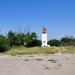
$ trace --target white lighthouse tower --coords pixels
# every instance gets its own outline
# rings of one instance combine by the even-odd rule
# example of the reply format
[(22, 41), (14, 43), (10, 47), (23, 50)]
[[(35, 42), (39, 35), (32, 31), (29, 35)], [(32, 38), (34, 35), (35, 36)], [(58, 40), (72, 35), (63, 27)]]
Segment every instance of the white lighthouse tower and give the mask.
[(42, 31), (42, 43), (41, 47), (50, 47), (50, 45), (47, 45), (47, 35), (46, 28), (47, 27), (43, 26)]

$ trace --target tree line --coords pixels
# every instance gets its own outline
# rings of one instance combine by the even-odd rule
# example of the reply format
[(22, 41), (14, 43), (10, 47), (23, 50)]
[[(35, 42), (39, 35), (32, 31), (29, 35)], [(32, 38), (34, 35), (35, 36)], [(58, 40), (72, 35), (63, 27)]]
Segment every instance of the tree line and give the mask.
[(30, 32), (25, 33), (19, 32), (14, 32), (10, 30), (7, 34), (6, 36), (5, 36), (1, 34), (0, 35), (0, 52), (3, 52), (9, 49), (10, 48), (12, 48), (14, 46), (21, 46), (30, 47), (41, 46), (41, 40), (39, 40), (37, 34), (34, 32), (30, 33)]
[[(32, 33), (28, 32), (27, 33), (17, 32), (17, 33), (10, 30), (5, 37), (3, 34), (0, 34), (0, 52), (4, 52), (4, 51), (8, 50), (14, 46), (19, 46), (32, 47), (36, 47), (41, 46), (42, 43), (40, 39), (39, 41), (37, 34), (34, 32), (30, 32)], [(69, 45), (74, 46), (75, 46), (75, 38), (73, 37), (64, 37), (59, 40), (55, 39), (53, 39), (48, 41), (48, 44), (51, 46), (58, 46), (56, 47), (63, 46), (71, 46)]]

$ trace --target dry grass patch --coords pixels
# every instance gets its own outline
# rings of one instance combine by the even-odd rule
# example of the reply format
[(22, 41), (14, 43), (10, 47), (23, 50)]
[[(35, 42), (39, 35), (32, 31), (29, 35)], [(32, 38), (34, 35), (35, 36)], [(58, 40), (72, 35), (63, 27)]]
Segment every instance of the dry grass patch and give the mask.
[(5, 52), (5, 54), (14, 55), (19, 55), (32, 54), (48, 54), (61, 53), (59, 52), (64, 53), (75, 53), (75, 47), (67, 46), (69, 47), (46, 47), (48, 48), (35, 47), (28, 48), (26, 47), (21, 46), (19, 47), (14, 47), (10, 49), (10, 50)]

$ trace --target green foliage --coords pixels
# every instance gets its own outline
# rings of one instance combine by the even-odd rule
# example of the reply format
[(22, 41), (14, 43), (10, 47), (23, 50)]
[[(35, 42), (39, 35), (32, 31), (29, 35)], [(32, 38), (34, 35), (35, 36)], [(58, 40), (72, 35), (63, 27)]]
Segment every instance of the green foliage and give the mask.
[(66, 46), (70, 45), (75, 46), (75, 38), (71, 37), (65, 37), (61, 38), (62, 45)]
[(32, 32), (31, 35), (32, 40), (37, 38), (37, 34), (34, 32)]
[(60, 46), (61, 44), (62, 43), (58, 40), (54, 39), (53, 40), (49, 40), (48, 43), (50, 46)]
[(29, 33), (27, 33), (25, 39), (25, 46), (30, 47), (31, 46), (32, 38), (31, 34)]
[(8, 37), (9, 45), (12, 46), (19, 46), (24, 45), (25, 39), (25, 34), (23, 33), (17, 33), (10, 31), (9, 30), (7, 37)]
[(38, 46), (41, 46), (42, 43), (41, 40), (35, 39), (33, 40), (32, 41), (32, 45), (31, 43), (32, 47)]
[(34, 32), (30, 33), (28, 32), (27, 34), (21, 33), (17, 33), (10, 31), (9, 30), (7, 37), (8, 37), (9, 45), (12, 46), (24, 46), (28, 47), (41, 46), (41, 41), (37, 39), (37, 34)]
[(26, 47), (30, 47), (41, 46), (41, 41), (37, 39), (37, 34), (34, 32), (30, 33), (32, 34), (28, 33), (27, 32), (25, 40), (26, 44)]
[(0, 36), (0, 52), (3, 52), (8, 50), (9, 49), (8, 42), (5, 36), (1, 35)]
[(16, 34), (16, 35), (15, 39), (16, 37), (15, 44), (17, 46), (19, 46), (24, 45), (25, 39), (25, 34), (23, 33), (20, 33)]
[(11, 31), (9, 31), (7, 36), (7, 38), (8, 36), (9, 46), (13, 46), (15, 43), (16, 38), (15, 37), (15, 33)]

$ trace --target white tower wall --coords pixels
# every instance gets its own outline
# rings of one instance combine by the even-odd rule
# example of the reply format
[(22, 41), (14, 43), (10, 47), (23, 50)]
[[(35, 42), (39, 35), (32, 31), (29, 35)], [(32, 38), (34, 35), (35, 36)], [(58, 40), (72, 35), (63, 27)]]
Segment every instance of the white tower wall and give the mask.
[(42, 33), (42, 46), (45, 46), (46, 48), (47, 44), (47, 33)]

